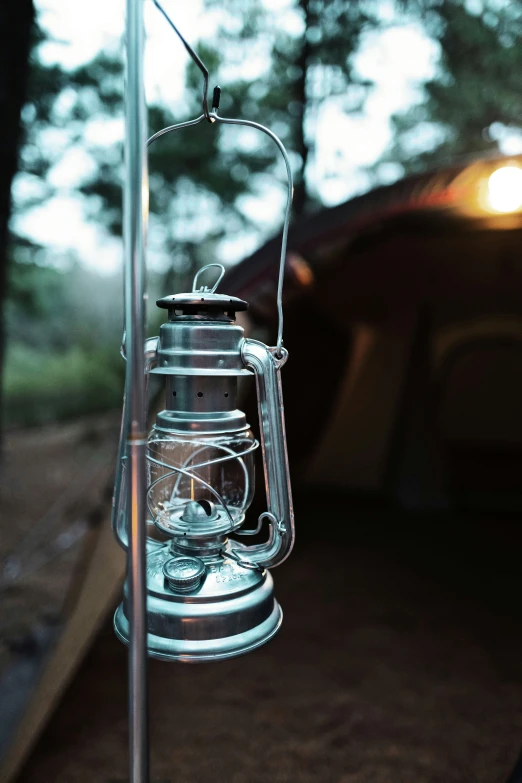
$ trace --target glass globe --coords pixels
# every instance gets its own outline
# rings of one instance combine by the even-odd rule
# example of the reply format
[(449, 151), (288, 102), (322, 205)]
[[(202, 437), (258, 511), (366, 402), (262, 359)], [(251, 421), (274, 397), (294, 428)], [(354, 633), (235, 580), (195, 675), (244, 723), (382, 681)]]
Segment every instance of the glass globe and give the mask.
[(173, 432), (154, 427), (149, 435), (147, 453), (148, 477), (148, 509), (153, 521), (163, 530), (170, 530), (170, 520), (182, 517), (184, 508), (192, 501), (210, 501), (222, 519), (228, 518), (230, 531), (241, 525), (254, 493), (254, 450), (257, 444), (250, 429), (233, 433), (207, 434)]

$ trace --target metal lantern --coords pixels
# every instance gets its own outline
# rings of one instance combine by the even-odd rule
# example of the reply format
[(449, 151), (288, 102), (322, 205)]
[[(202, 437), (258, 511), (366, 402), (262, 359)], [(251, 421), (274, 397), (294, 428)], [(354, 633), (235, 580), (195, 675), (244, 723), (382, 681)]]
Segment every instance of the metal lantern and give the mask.
[[(252, 650), (270, 639), (279, 629), (283, 615), (273, 593), (273, 581), (267, 568), (280, 564), (292, 550), (294, 525), (286, 446), (280, 372), (288, 354), (245, 337), (235, 313), (248, 309), (245, 301), (198, 284), (202, 269), (195, 278), (193, 292), (164, 297), (156, 303), (169, 314), (157, 340), (147, 343), (147, 372), (165, 378), (166, 409), (158, 414), (147, 441), (147, 508), (150, 531), (147, 543), (147, 650), (150, 655), (168, 660), (203, 661), (230, 657)], [(254, 452), (258, 445), (242, 411), (237, 408), (238, 378), (254, 376), (257, 384), (259, 417), (268, 509), (250, 534), (261, 531), (265, 519), (270, 530), (267, 543), (248, 546), (228, 537), (232, 532), (240, 535), (254, 492)], [(127, 589), (115, 616), (115, 631), (121, 640), (129, 642)], [(120, 510), (120, 527), (125, 523), (125, 514)], [(125, 481), (118, 491), (126, 495)]]
[[(220, 89), (215, 88), (210, 112), (207, 104), (208, 70), (177, 29), (157, 0), (153, 0), (174, 30), (203, 74), (203, 113), (195, 119), (163, 129), (149, 139), (147, 146), (168, 133), (205, 122), (213, 124), (244, 125), (261, 131), (276, 143), (286, 165), (288, 186), (277, 290), (278, 325), (277, 344), (273, 348), (245, 337), (235, 315), (247, 309), (246, 301), (215, 291), (225, 272), (220, 264), (208, 264), (195, 277), (192, 291), (162, 298), (156, 303), (169, 313), (158, 337), (144, 341), (144, 240), (147, 222), (145, 145), (141, 143), (145, 120), (142, 71), (143, 26), (137, 0), (127, 0), (127, 88), (125, 236), (126, 240), (126, 330), (121, 351), (127, 360), (126, 386), (113, 510), (113, 526), (119, 542), (129, 550), (129, 566), (123, 601), (114, 614), (116, 635), (130, 646), (131, 740), (140, 749), (145, 745), (146, 679), (143, 672), (145, 654), (168, 660), (205, 661), (226, 658), (248, 652), (269, 640), (281, 626), (282, 614), (273, 592), (273, 581), (267, 569), (281, 563), (290, 554), (295, 534), (285, 434), (280, 369), (288, 357), (283, 345), (282, 291), (293, 184), (288, 156), (280, 140), (267, 128), (250, 120), (223, 118), (218, 115)], [(246, 518), (254, 491), (254, 452), (258, 444), (237, 402), (238, 377), (256, 379), (262, 453), (268, 507), (252, 530)], [(144, 433), (149, 375), (163, 376), (166, 402), (147, 439)], [(266, 543), (247, 546), (236, 538), (266, 530)], [(210, 287), (199, 282), (202, 273), (211, 267), (221, 270), (217, 281)], [(130, 750), (140, 774), (144, 774), (145, 752)]]

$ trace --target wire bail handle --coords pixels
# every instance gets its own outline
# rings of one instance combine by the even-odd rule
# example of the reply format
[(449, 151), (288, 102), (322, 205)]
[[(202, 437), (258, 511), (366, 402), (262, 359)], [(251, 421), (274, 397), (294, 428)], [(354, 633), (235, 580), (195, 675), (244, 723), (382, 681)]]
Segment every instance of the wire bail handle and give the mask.
[[(281, 358), (283, 354), (283, 318), (282, 295), (286, 257), (288, 233), (293, 195), (293, 177), (287, 152), (279, 137), (269, 129), (259, 123), (248, 120), (222, 117), (218, 115), (219, 100), (221, 91), (219, 87), (214, 88), (211, 112), (208, 108), (208, 91), (209, 71), (196, 53), (184, 38), (161, 5), (158, 0), (152, 0), (180, 39), (188, 53), (203, 75), (203, 89), (202, 104), (203, 112), (199, 117), (164, 128), (150, 137), (147, 142), (147, 148), (161, 137), (171, 132), (196, 125), (205, 120), (212, 124), (217, 123), (250, 127), (260, 131), (269, 137), (277, 146), (284, 160), (287, 174), (287, 196), (283, 226), (277, 292), (278, 331), (275, 354), (277, 358)], [(194, 291), (198, 274), (194, 281)], [(221, 276), (213, 290), (221, 280)]]
[[(193, 283), (192, 292), (207, 293), (213, 294), (215, 292), (225, 273), (225, 269), (223, 265), (218, 263), (212, 263), (202, 267), (196, 274)], [(209, 286), (202, 285), (198, 287), (198, 279), (201, 274), (212, 267), (218, 268), (221, 270), (217, 280), (211, 288), (207, 287)]]

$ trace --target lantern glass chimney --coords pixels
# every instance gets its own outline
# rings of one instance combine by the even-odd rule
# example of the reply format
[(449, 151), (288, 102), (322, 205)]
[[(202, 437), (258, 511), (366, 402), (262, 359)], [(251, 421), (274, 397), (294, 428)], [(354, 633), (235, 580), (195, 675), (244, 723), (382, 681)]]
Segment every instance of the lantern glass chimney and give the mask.
[(252, 500), (254, 488), (254, 453), (255, 439), (250, 429), (224, 434), (183, 433), (165, 430), (156, 425), (150, 433), (148, 441), (148, 508), (154, 522), (158, 527), (166, 532), (175, 532), (177, 521), (186, 517), (186, 505), (196, 500), (211, 515), (221, 520), (229, 531), (241, 525)]

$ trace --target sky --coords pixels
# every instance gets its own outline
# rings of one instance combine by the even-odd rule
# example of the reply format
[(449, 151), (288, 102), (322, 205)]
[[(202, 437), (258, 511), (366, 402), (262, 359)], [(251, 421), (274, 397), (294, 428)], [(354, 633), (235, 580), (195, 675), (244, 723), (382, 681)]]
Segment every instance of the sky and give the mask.
[[(377, 161), (391, 141), (390, 115), (422, 99), (421, 83), (435, 74), (439, 49), (416, 24), (400, 24), (400, 20), (386, 31), (366, 36), (355, 63), (360, 75), (376, 82), (361, 117), (343, 115), (338, 99), (327, 100), (315, 123), (316, 153), (310, 168), (309, 177), (325, 205), (335, 205), (371, 187), (363, 168)], [(90, 165), (80, 149), (65, 154), (51, 175), (53, 183), (64, 189), (64, 195), (52, 199), (17, 222), (17, 227), (41, 242), (57, 247), (57, 254), (75, 248), (81, 261), (102, 273), (111, 274), (121, 266), (122, 253), (121, 242), (86, 220), (81, 199), (66, 192)], [(42, 55), (47, 61), (73, 67), (89, 60), (102, 48), (121, 49), (125, 12), (123, 0), (91, 0), (87, 3), (72, 3), (68, 0), (36, 0), (42, 24), (56, 41), (45, 45)], [(149, 100), (166, 102), (175, 111), (183, 99), (184, 73), (189, 56), (152, 3), (145, 2), (145, 19), (147, 40), (145, 61), (146, 91)], [(200, 37), (211, 38), (217, 21), (212, 13), (203, 12), (202, 0), (164, 0), (165, 7), (187, 39), (194, 45)], [(251, 199), (246, 209), (261, 217), (267, 232), (275, 231), (282, 220), (283, 196), (277, 190), (272, 198)], [(89, 140), (109, 144), (123, 136), (123, 121), (113, 120), (108, 123), (92, 123), (86, 130)], [(228, 261), (238, 260), (260, 243), (259, 234), (249, 234), (224, 243), (223, 252)], [(300, 21), (290, 7), (290, 0), (266, 0), (266, 4), (277, 11), (280, 24), (297, 31)], [(254, 79), (264, 64), (261, 56), (242, 66), (242, 76), (248, 66)], [(391, 164), (380, 172), (382, 181), (395, 179), (401, 172)], [(393, 22), (391, 4), (383, 0), (381, 12)]]

